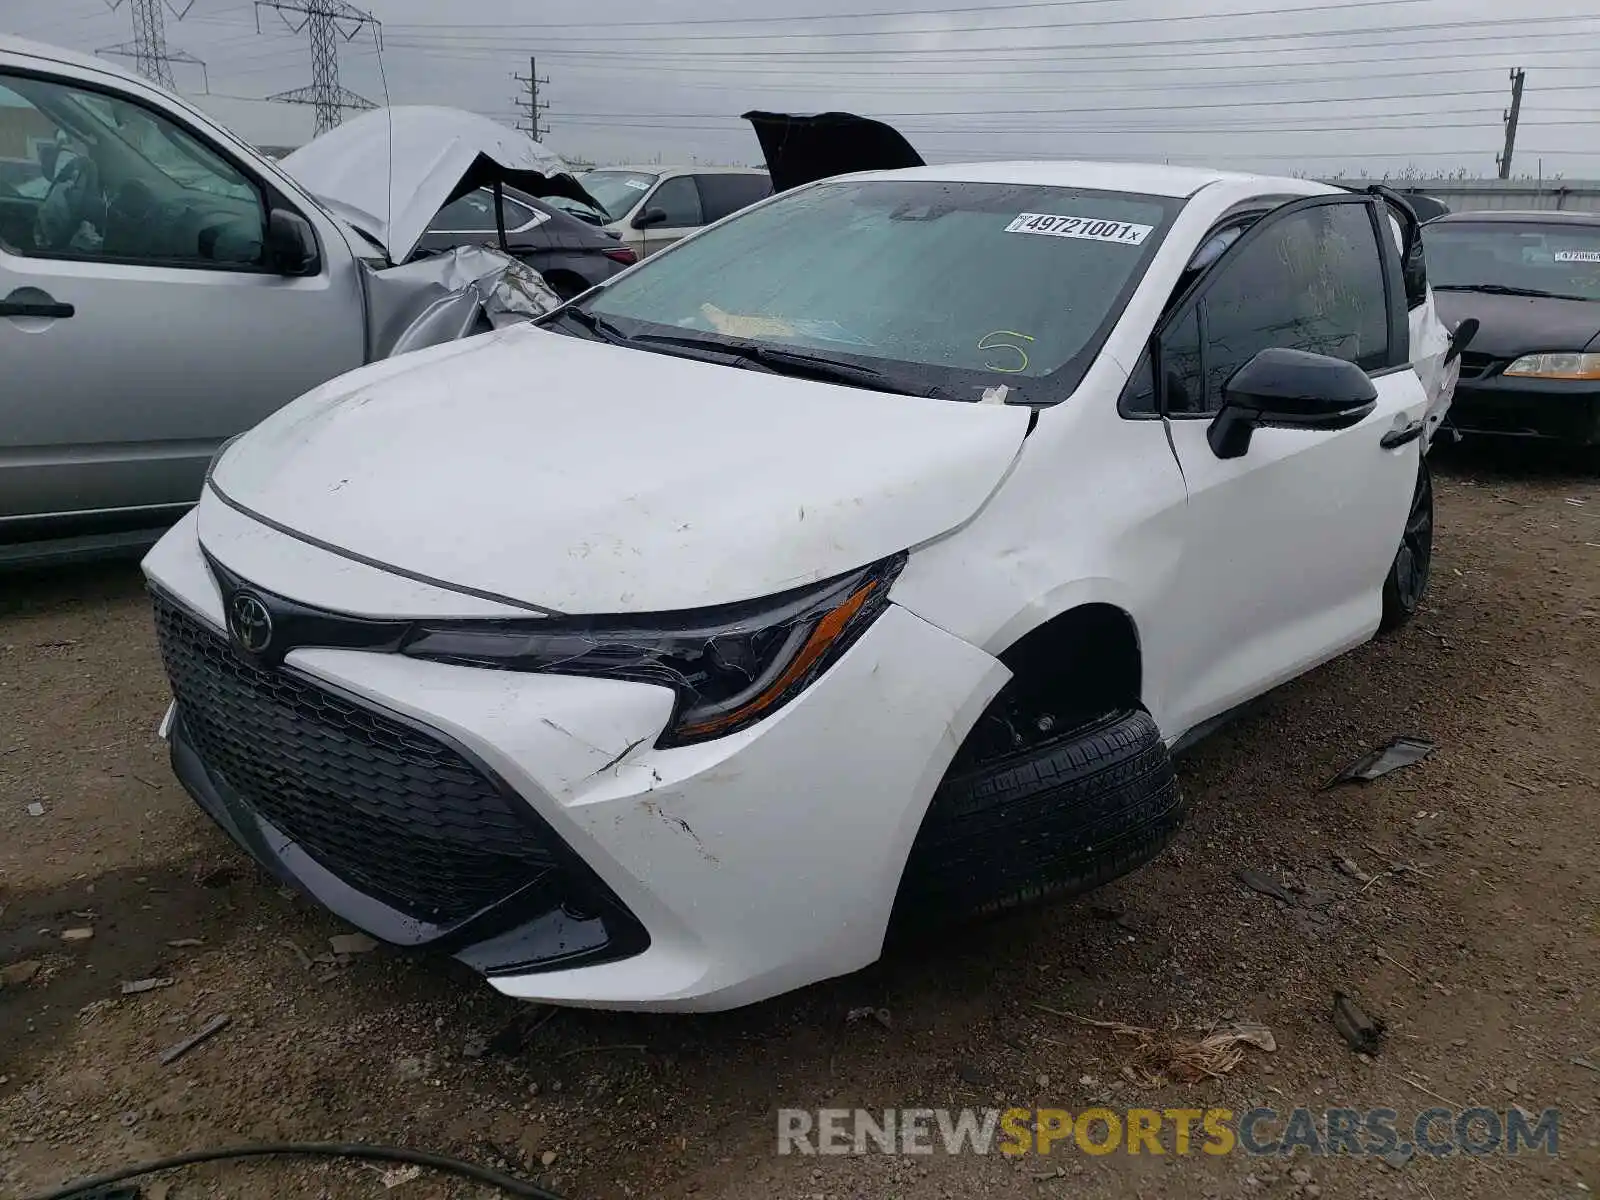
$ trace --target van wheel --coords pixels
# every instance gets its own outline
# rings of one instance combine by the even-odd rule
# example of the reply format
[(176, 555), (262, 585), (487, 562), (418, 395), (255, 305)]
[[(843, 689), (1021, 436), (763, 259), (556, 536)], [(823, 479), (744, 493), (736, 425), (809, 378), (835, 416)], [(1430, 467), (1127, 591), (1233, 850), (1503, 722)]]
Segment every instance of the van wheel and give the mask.
[(1434, 520), (1433, 496), (1430, 471), (1425, 458), (1420, 461), (1417, 481), (1402, 538), (1383, 588), (1381, 631), (1395, 630), (1416, 615), (1430, 578)]
[(1093, 889), (1139, 867), (1157, 855), (1181, 827), (1186, 811), (1170, 758), (1153, 718), (1142, 709), (1115, 712), (1049, 741), (950, 774), (937, 790), (910, 852), (897, 899), (892, 928), (912, 929), (1007, 909), (1049, 897), (1062, 897)]

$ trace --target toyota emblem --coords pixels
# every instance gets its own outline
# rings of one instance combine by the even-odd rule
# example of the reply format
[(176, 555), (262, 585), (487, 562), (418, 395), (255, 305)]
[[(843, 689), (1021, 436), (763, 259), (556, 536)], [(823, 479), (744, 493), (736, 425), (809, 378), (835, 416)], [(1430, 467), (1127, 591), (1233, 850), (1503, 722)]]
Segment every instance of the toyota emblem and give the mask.
[(273, 626), (270, 613), (265, 604), (259, 597), (247, 592), (241, 592), (234, 595), (229, 605), (228, 616), (229, 631), (238, 646), (247, 653), (260, 656), (269, 646), (273, 636)]

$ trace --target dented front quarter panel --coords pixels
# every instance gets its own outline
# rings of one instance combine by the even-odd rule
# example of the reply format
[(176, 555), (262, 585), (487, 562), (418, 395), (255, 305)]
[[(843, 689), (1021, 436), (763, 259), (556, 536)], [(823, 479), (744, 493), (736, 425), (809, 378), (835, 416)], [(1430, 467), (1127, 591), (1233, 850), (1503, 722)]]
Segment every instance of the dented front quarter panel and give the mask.
[(534, 318), (554, 310), (561, 302), (538, 273), (515, 258), (484, 246), (466, 246), (392, 267), (378, 268), (364, 263), (370, 362)]

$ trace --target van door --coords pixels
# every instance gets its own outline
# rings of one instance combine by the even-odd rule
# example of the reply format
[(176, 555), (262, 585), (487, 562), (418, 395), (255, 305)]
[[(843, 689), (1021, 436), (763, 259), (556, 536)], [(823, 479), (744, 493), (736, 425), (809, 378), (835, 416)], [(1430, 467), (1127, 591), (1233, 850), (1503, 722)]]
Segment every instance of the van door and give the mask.
[(0, 255), (0, 541), (87, 531), (108, 519), (125, 525), (176, 514), (198, 497), (206, 465), (218, 446), (310, 388), (365, 361), (364, 320), (346, 246), (323, 244), (316, 276), (286, 277), (267, 268), (263, 248), (268, 208), (288, 201), (175, 113), (119, 89), (0, 66), (0, 103), (24, 116), (39, 172), (3, 196)]

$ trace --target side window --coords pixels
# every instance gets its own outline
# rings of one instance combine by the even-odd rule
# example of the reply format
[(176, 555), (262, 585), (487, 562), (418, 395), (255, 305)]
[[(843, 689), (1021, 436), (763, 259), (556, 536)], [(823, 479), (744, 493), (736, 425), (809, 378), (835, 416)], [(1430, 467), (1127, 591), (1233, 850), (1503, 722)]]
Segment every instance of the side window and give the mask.
[[(488, 192), (476, 191), (458, 199), (442, 208), (429, 228), (441, 232), (492, 232), (496, 229), (493, 206), (493, 198)], [(507, 220), (508, 228), (513, 226), (511, 204), (507, 202)]]
[[(430, 229), (439, 232), (475, 232), (493, 233), (497, 230), (492, 190), (477, 190), (446, 205), (431, 224)], [(508, 231), (520, 229), (543, 220), (545, 215), (507, 196), (503, 201), (505, 226)]]
[(666, 212), (666, 220), (655, 228), (677, 228), (698, 226), (704, 223), (699, 195), (693, 176), (677, 176), (663, 181), (647, 202), (647, 208), (658, 208)]
[(1226, 263), (1204, 293), (1204, 384), (1200, 412), (1214, 412), (1221, 406), (1222, 390), (1228, 379), (1260, 350), (1270, 347), (1294, 348), (1344, 359), (1370, 370), (1386, 364), (1388, 355), (1388, 311), (1382, 264), (1366, 204), (1346, 202), (1313, 206), (1264, 225), (1233, 261)]
[(1190, 415), (1206, 411), (1202, 369), (1200, 329), (1196, 307), (1191, 306), (1185, 315), (1163, 335), (1160, 345), (1160, 357), (1163, 381), (1163, 393), (1168, 413), (1175, 416)]
[(756, 174), (707, 174), (696, 176), (701, 198), (704, 222), (714, 222), (764, 198), (771, 193), (770, 178)]
[[(262, 262), (265, 210), (258, 190), (247, 178), (168, 118), (120, 97), (29, 77), (0, 75), (0, 130), (20, 127), (30, 160), (21, 164), (23, 179), (0, 193), (0, 239), (11, 253), (95, 261), (101, 259), (169, 266), (254, 267)], [(0, 146), (10, 146), (11, 134), (0, 131)]]

